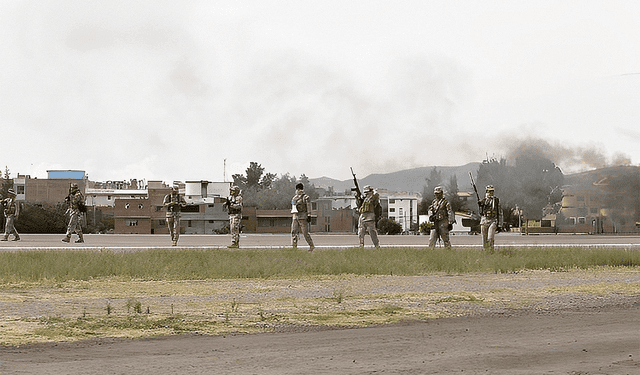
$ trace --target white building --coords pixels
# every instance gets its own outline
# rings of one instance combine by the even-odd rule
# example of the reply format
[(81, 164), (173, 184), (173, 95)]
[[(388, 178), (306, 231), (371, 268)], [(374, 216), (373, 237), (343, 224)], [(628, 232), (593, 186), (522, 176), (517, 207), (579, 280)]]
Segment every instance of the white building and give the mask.
[(418, 203), (421, 198), (417, 195), (392, 193), (389, 193), (385, 196), (380, 197), (382, 206), (385, 207), (384, 200), (387, 200), (387, 210), (388, 218), (400, 224), (402, 227), (403, 232), (411, 230), (412, 224), (417, 225), (419, 221), (418, 212)]

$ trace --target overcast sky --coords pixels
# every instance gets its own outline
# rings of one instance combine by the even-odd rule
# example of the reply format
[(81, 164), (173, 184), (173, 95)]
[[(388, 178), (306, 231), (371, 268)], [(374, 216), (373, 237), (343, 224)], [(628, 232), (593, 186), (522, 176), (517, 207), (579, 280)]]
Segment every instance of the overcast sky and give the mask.
[(481, 161), (487, 157), (512, 157), (514, 151), (543, 152), (567, 172), (615, 164), (639, 165), (640, 153), (640, 1), (550, 1), (304, 0), (204, 1), (63, 0), (32, 1), (0, 0), (0, 125), (2, 132), (0, 164), (17, 173), (43, 178), (50, 169), (84, 169), (92, 180), (223, 180), (226, 160), (226, 179), (245, 170), (253, 160), (272, 173), (348, 179), (350, 165), (361, 176), (432, 165), (452, 166)]

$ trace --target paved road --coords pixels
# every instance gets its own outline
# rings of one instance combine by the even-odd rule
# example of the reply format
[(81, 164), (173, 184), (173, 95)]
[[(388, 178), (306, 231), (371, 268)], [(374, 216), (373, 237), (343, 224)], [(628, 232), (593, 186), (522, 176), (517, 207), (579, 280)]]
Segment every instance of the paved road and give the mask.
[[(171, 243), (168, 235), (85, 235), (85, 244), (62, 243), (63, 234), (23, 234), (20, 241), (0, 242), (0, 251), (31, 250), (51, 250), (73, 249), (96, 250), (104, 249), (130, 251), (154, 248), (169, 248)], [(500, 233), (496, 238), (497, 247), (514, 246), (536, 246), (545, 247), (550, 246), (619, 247), (640, 249), (640, 236), (636, 235), (615, 236), (611, 235), (575, 235), (571, 234), (547, 235), (524, 235), (509, 233)], [(261, 234), (243, 234), (240, 242), (242, 248), (281, 248), (290, 246), (290, 236), (286, 234), (265, 235)], [(230, 242), (229, 235), (182, 235), (177, 248), (225, 248)], [(317, 248), (343, 248), (359, 246), (356, 234), (312, 234)], [(420, 235), (397, 235), (393, 236), (380, 236), (381, 245), (391, 247), (423, 247), (428, 245), (428, 236)], [(480, 247), (481, 236), (468, 234), (451, 236), (453, 247)], [(365, 244), (369, 248), (372, 244), (367, 236)], [(303, 239), (302, 244), (306, 245)]]

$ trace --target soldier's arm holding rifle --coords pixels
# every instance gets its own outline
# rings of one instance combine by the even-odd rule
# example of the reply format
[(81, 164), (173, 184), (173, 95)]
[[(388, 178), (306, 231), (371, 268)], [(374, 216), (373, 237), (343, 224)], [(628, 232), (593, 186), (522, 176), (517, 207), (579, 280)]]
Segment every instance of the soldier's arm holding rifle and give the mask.
[(469, 172), (469, 174), (474, 191), (476, 195), (478, 204), (479, 212), (478, 212), (481, 217), (483, 213), (483, 204), (479, 196), (477, 188), (471, 172)]
[(355, 174), (353, 171), (352, 167), (350, 167), (354, 182), (355, 187), (351, 188), (351, 190), (355, 192), (356, 202), (359, 209), (362, 204), (364, 199), (361, 191)]

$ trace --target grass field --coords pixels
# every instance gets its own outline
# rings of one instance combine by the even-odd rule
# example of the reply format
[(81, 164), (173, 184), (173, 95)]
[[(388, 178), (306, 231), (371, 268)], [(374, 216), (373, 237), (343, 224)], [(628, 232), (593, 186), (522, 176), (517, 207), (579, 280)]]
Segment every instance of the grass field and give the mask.
[(505, 273), (523, 270), (550, 270), (585, 269), (601, 266), (640, 266), (640, 252), (626, 249), (575, 248), (505, 248), (492, 255), (475, 249), (457, 249), (391, 248), (369, 249), (360, 248), (323, 250), (312, 253), (290, 249), (250, 249), (234, 250), (220, 249), (202, 250), (184, 249), (180, 250), (164, 249), (129, 253), (73, 251), (39, 251), (0, 253), (0, 283), (30, 282), (56, 282), (72, 280), (87, 280), (103, 277), (119, 277), (148, 280), (187, 280), (253, 278), (291, 278), (318, 275), (422, 275), (434, 273), (447, 273), (451, 274), (484, 272)]
[(130, 253), (71, 251), (43, 251), (0, 253), (0, 345), (11, 345), (47, 341), (70, 341), (98, 337), (137, 337), (193, 332), (216, 334), (232, 332), (264, 332), (283, 325), (311, 326), (326, 325), (357, 326), (467, 314), (479, 307), (499, 304), (503, 308), (522, 308), (526, 306), (544, 306), (550, 299), (566, 296), (640, 296), (640, 252), (621, 249), (585, 249), (577, 248), (505, 248), (492, 255), (479, 250), (463, 249), (385, 248), (379, 249), (325, 249), (311, 253), (294, 249), (188, 250), (154, 250)]

